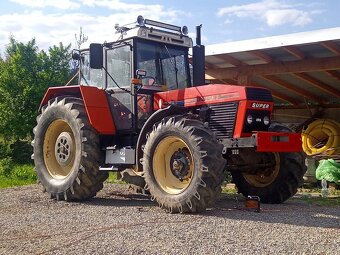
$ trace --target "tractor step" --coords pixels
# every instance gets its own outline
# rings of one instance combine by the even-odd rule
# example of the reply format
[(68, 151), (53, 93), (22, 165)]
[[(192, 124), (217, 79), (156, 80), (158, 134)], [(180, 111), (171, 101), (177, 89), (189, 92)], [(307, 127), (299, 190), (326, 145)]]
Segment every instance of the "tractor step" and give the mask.
[(116, 148), (116, 146), (106, 147), (105, 165), (106, 164), (119, 165), (123, 164), (124, 165), (134, 165), (135, 163), (135, 149), (130, 147)]
[(99, 167), (99, 170), (102, 171), (119, 171), (119, 168), (112, 166), (108, 167)]

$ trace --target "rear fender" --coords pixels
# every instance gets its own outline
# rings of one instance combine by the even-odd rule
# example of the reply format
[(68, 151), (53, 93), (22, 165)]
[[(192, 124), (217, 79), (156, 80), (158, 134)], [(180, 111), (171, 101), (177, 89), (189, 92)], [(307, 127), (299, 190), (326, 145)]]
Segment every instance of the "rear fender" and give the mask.
[(49, 87), (40, 105), (39, 112), (43, 106), (47, 104), (49, 100), (58, 96), (68, 96), (77, 97), (83, 99), (84, 104), (88, 118), (90, 123), (97, 132), (104, 135), (115, 134), (116, 130), (112, 117), (105, 93), (105, 91), (100, 89), (96, 87), (84, 86), (65, 86), (61, 87)]

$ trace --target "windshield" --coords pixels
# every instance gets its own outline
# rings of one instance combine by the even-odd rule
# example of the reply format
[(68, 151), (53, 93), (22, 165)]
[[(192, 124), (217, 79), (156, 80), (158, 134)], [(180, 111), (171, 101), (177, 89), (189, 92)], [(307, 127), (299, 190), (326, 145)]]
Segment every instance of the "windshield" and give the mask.
[(188, 59), (187, 57), (188, 49), (186, 48), (152, 42), (143, 42), (139, 41), (137, 44), (137, 69), (142, 69), (147, 72), (147, 76), (152, 76), (155, 80), (155, 84), (163, 85), (167, 85), (169, 91), (170, 90), (181, 88), (185, 88), (190, 86), (190, 79), (188, 69)]

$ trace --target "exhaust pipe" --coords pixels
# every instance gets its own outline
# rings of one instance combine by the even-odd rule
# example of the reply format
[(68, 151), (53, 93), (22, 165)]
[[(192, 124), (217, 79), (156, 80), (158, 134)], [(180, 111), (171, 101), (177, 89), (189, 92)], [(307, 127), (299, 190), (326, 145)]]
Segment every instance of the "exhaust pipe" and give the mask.
[(193, 86), (197, 86), (204, 85), (205, 83), (205, 49), (204, 45), (201, 44), (201, 32), (202, 24), (198, 26), (196, 26), (196, 46), (193, 47), (193, 63), (192, 61), (193, 67)]

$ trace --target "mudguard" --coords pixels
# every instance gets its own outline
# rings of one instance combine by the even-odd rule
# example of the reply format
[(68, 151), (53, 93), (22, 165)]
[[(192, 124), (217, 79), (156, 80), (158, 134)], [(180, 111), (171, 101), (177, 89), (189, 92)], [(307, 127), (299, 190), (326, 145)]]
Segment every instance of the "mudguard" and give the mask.
[(147, 138), (146, 136), (148, 132), (150, 132), (154, 124), (161, 121), (164, 118), (173, 115), (180, 115), (184, 114), (189, 110), (184, 107), (179, 106), (175, 105), (171, 105), (167, 107), (159, 110), (158, 110), (151, 115), (146, 122), (143, 127), (139, 135), (136, 147), (136, 155), (137, 169), (138, 171), (142, 171), (142, 165), (140, 162), (140, 160), (143, 156), (142, 146), (146, 143)]
[(81, 98), (83, 99), (84, 104), (88, 118), (90, 123), (97, 132), (104, 135), (115, 134), (116, 130), (112, 117), (105, 93), (105, 91), (100, 89), (96, 87), (84, 86), (75, 86), (49, 87), (42, 100), (39, 108), (39, 112), (43, 106), (48, 103), (50, 99), (60, 96), (69, 96)]

